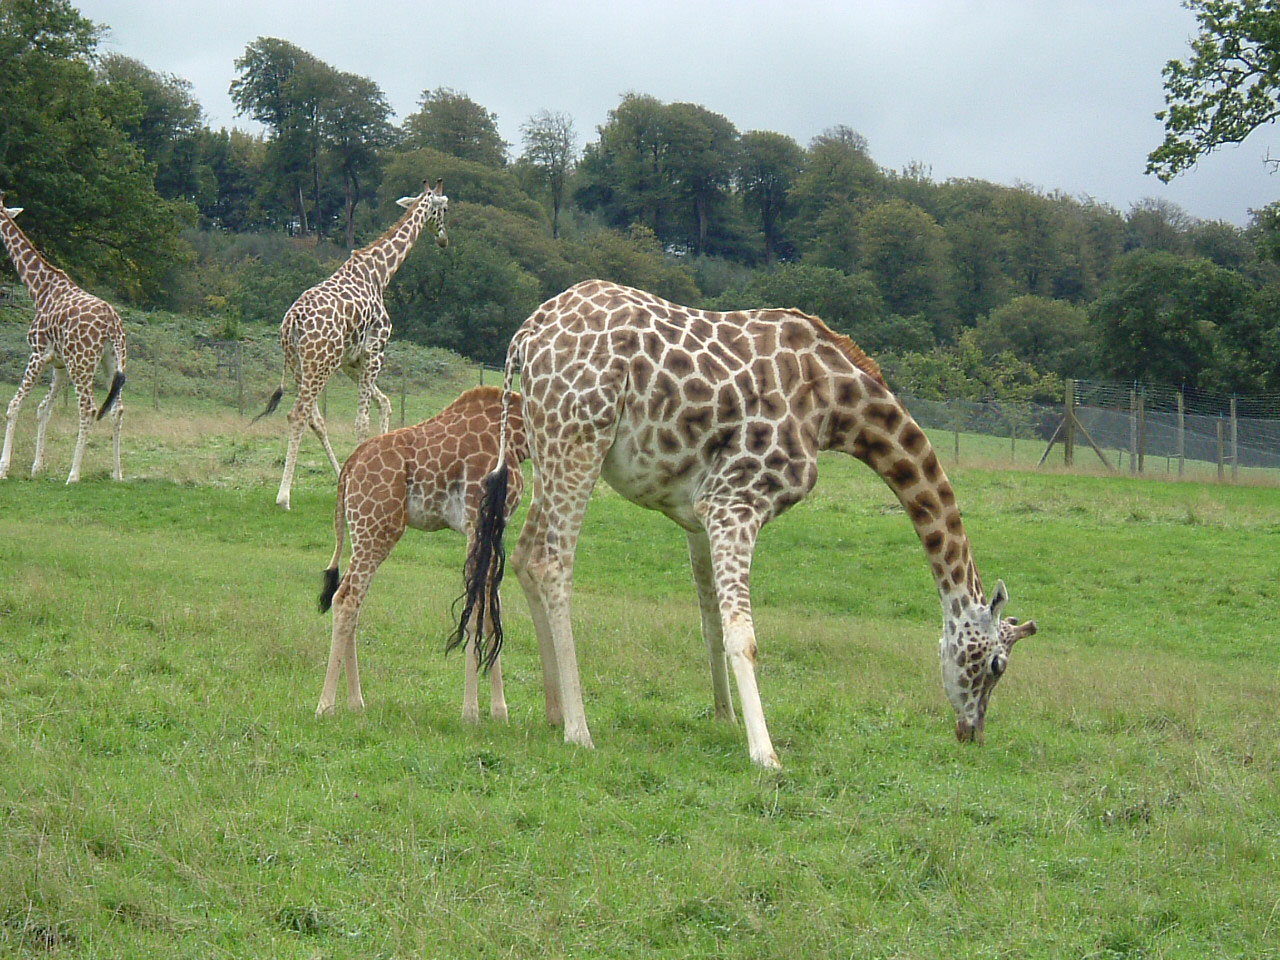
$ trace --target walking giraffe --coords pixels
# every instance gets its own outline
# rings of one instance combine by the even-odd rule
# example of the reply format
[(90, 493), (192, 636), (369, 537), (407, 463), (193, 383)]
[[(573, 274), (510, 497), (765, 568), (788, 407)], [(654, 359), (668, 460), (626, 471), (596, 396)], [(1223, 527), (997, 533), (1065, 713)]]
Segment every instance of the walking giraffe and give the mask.
[[(335, 607), (328, 669), (316, 713), (318, 717), (334, 711), (339, 673), (346, 666), (349, 706), (357, 710), (364, 708), (356, 651), (356, 631), (360, 610), (377, 569), (409, 527), (429, 531), (449, 528), (466, 535), (469, 547), (476, 541), (484, 478), (498, 465), (499, 433), (503, 393), (498, 387), (479, 387), (467, 391), (432, 419), (371, 438), (360, 445), (342, 467), (335, 518), (336, 545), (320, 598), (321, 611)], [(513, 468), (502, 512), (504, 522), (518, 506), (524, 486), (519, 464), (528, 457), (519, 394), (511, 396), (506, 463)], [(478, 676), (481, 652), (477, 637), (456, 636), (467, 648), (463, 719), (478, 723)], [(505, 721), (508, 717), (497, 650), (490, 665), (491, 717)], [(344, 525), (351, 535), (352, 555), (345, 577), (339, 575)], [(499, 620), (485, 615), (489, 604), (497, 605), (496, 595), (482, 599), (477, 633)]]
[(360, 387), (355, 427), (360, 435), (368, 430), (370, 401), (378, 400), (381, 432), (388, 431), (391, 403), (376, 383), (392, 327), (383, 300), (385, 290), (428, 221), (435, 224), (438, 246), (448, 246), (445, 224), (448, 202), (439, 179), (434, 188), (425, 185), (422, 194), (396, 201), (408, 211), (375, 242), (354, 252), (331, 277), (304, 292), (285, 313), (280, 335), (285, 360), (281, 383), (256, 421), (273, 412), (282, 397), (290, 371), (298, 387), (298, 395), (288, 417), (290, 432), (284, 471), (276, 503), (288, 510), (298, 452), (304, 430), (309, 425), (321, 441), (336, 474), (340, 471), (317, 402), (332, 374), (340, 368)]
[[(583, 705), (570, 618), (574, 553), (588, 499), (601, 474), (625, 499), (665, 514), (686, 531), (710, 662), (717, 718), (734, 721), (727, 668), (735, 675), (751, 760), (767, 768), (780, 766), (767, 730), (755, 675), (757, 647), (749, 596), (749, 569), (760, 528), (806, 496), (816, 482), (818, 451), (841, 450), (867, 463), (884, 479), (904, 506), (924, 546), (941, 600), (944, 624), (940, 647), (944, 689), (957, 715), (956, 734), (960, 741), (983, 740), (988, 698), (1007, 664), (1014, 641), (1035, 629), (1000, 625), (1008, 595), (1002, 580), (986, 599), (951, 486), (926, 436), (887, 387), (878, 367), (849, 338), (831, 331), (821, 320), (790, 309), (717, 313), (686, 308), (629, 287), (593, 279), (576, 285), (540, 306), (517, 331), (508, 350), (504, 390), (509, 390), (517, 364), (523, 364), (523, 415), (536, 475), (530, 509), (512, 562), (527, 596), (542, 652), (548, 720), (563, 724), (566, 741), (592, 746)], [(509, 472), (502, 464), (486, 482), (486, 512), (496, 518)], [(494, 587), (478, 583), (473, 594)]]
[(64, 271), (51, 265), (14, 221), (23, 208), (7, 208), (0, 192), (0, 235), (19, 274), (31, 294), (36, 310), (27, 338), (31, 353), (18, 390), (8, 405), (3, 449), (0, 453), (0, 480), (8, 476), (17, 421), (23, 403), (50, 363), (54, 368), (51, 389), (37, 409), (37, 435), (31, 475), (35, 477), (43, 466), (46, 433), (57, 393), (68, 375), (78, 396), (79, 427), (67, 484), (78, 482), (89, 432), (95, 420), (92, 379), (109, 341), (113, 372), (107, 396), (95, 415), (98, 421), (111, 409), (113, 418), (113, 479), (122, 480), (121, 437), (123, 402), (120, 395), (125, 381), (126, 345), (122, 323), (113, 306), (79, 288)]

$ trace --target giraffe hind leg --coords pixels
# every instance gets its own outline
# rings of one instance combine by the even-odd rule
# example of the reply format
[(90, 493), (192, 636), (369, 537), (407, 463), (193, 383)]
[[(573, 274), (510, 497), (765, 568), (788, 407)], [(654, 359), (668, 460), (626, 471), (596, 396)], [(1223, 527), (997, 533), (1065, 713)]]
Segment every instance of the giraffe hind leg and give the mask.
[(723, 640), (723, 631), (712, 566), (710, 543), (705, 531), (687, 534), (694, 580), (698, 596), (703, 636), (708, 648), (716, 719), (731, 723), (737, 723), (730, 691), (727, 663)]
[(67, 480), (67, 485), (80, 481), (82, 464), (89, 433), (96, 419), (93, 401), (93, 371), (91, 367), (86, 374), (79, 375), (71, 374), (77, 393), (79, 424), (70, 473)]

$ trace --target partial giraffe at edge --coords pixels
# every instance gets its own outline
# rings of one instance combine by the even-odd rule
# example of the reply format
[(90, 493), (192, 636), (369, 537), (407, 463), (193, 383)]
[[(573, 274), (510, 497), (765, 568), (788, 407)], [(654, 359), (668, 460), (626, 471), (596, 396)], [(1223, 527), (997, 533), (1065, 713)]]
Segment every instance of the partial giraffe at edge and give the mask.
[[(633, 503), (662, 512), (686, 531), (710, 661), (717, 718), (734, 720), (727, 673), (735, 676), (752, 761), (766, 767), (780, 767), (767, 730), (755, 673), (757, 647), (749, 594), (749, 570), (760, 528), (805, 497), (817, 481), (819, 450), (844, 451), (870, 465), (900, 499), (925, 549), (944, 613), (940, 650), (944, 690), (955, 711), (958, 740), (983, 740), (988, 699), (1007, 664), (1014, 636), (1001, 637), (1001, 614), (1009, 596), (1001, 580), (987, 601), (952, 488), (927, 437), (888, 388), (877, 365), (849, 339), (797, 310), (771, 309), (718, 313), (687, 308), (620, 284), (590, 279), (543, 303), (515, 333), (508, 351), (503, 389), (509, 392), (517, 365), (522, 367), (523, 414), (536, 472), (530, 507), (512, 562), (527, 596), (542, 652), (548, 720), (563, 724), (565, 740), (590, 747), (570, 618), (574, 556), (585, 509), (599, 476)], [(503, 465), (487, 482), (489, 514), (500, 511)], [(472, 585), (478, 596), (493, 585)]]
[[(8, 208), (0, 191), (0, 235), (35, 304), (35, 313), (27, 338), (31, 353), (18, 389), (8, 406), (3, 447), (0, 451), (0, 480), (8, 476), (17, 421), (22, 405), (50, 363), (54, 368), (51, 389), (37, 409), (37, 435), (31, 475), (36, 477), (43, 465), (46, 433), (57, 393), (68, 375), (76, 391), (79, 427), (67, 484), (78, 482), (90, 428), (110, 411), (113, 417), (113, 480), (123, 480), (121, 461), (121, 433), (124, 408), (121, 392), (125, 383), (126, 343), (122, 322), (114, 307), (78, 287), (64, 271), (51, 265), (14, 221), (23, 208)], [(107, 395), (94, 417), (93, 376), (109, 344), (111, 379)]]
[[(498, 464), (502, 391), (493, 386), (468, 389), (434, 418), (366, 440), (351, 454), (340, 472), (335, 519), (336, 545), (320, 596), (320, 610), (334, 609), (331, 648), (323, 690), (315, 713), (319, 717), (334, 711), (340, 672), (346, 667), (349, 706), (357, 711), (364, 707), (356, 650), (356, 632), (360, 612), (375, 573), (408, 527), (428, 531), (452, 529), (468, 537), (467, 557), (472, 554), (483, 496), (482, 482)], [(517, 508), (524, 488), (519, 464), (529, 456), (523, 426), (519, 394), (512, 396), (505, 464), (513, 469), (501, 516), (505, 520)], [(473, 723), (479, 721), (478, 684), (481, 645), (476, 636), (460, 635), (467, 664), (462, 718)], [(507, 720), (500, 661), (495, 657), (490, 666), (491, 717)], [(501, 619), (488, 614), (490, 604), (497, 605), (496, 595), (481, 605), (474, 633), (481, 633)], [(352, 557), (345, 575), (338, 574), (344, 543), (344, 529), (350, 533)]]
[(384, 292), (427, 223), (435, 223), (438, 246), (448, 246), (445, 222), (448, 205), (441, 179), (432, 188), (425, 181), (422, 194), (397, 201), (407, 212), (374, 242), (354, 252), (333, 275), (302, 293), (285, 314), (279, 333), (285, 361), (280, 384), (255, 422), (273, 412), (282, 398), (291, 372), (299, 391), (288, 417), (290, 431), (284, 471), (276, 503), (288, 511), (299, 448), (304, 430), (309, 426), (320, 440), (336, 475), (340, 469), (319, 410), (319, 397), (333, 374), (340, 369), (359, 385), (356, 428), (359, 435), (368, 431), (370, 405), (375, 398), (380, 408), (380, 434), (389, 430), (391, 403), (376, 383), (392, 328), (384, 303)]

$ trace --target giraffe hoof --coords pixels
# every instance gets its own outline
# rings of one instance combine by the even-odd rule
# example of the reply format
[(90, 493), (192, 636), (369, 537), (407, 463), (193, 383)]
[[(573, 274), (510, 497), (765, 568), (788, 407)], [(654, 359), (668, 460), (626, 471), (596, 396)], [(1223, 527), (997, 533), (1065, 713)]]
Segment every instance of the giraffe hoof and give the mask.
[(505, 724), (508, 723), (508, 713), (506, 707), (491, 710), (491, 720)]
[(566, 743), (571, 743), (586, 749), (594, 749), (594, 744), (588, 731), (572, 732), (566, 727), (565, 740)]
[(771, 749), (767, 755), (752, 755), (752, 762), (765, 769), (780, 771), (782, 766), (775, 752)]
[(326, 704), (322, 702), (316, 707), (315, 714), (316, 719), (321, 719), (327, 716), (332, 716), (335, 712), (335, 704)]
[(276, 502), (279, 507), (286, 511), (290, 511), (290, 500), (287, 496), (283, 498), (278, 498)]
[(478, 725), (480, 721), (480, 717), (478, 709), (474, 710), (464, 710), (462, 713), (462, 719), (465, 723), (473, 725)]

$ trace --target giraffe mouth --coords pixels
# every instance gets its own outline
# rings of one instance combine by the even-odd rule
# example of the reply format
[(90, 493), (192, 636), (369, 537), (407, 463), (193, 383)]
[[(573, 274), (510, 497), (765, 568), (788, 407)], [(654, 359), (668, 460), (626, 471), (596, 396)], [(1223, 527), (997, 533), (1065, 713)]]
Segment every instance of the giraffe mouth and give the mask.
[(437, 234), (436, 243), (441, 248), (446, 248), (449, 243), (448, 235), (442, 230)]
[(984, 717), (973, 723), (963, 719), (957, 720), (955, 731), (957, 739), (960, 743), (976, 743), (983, 746), (985, 739), (985, 726)]

